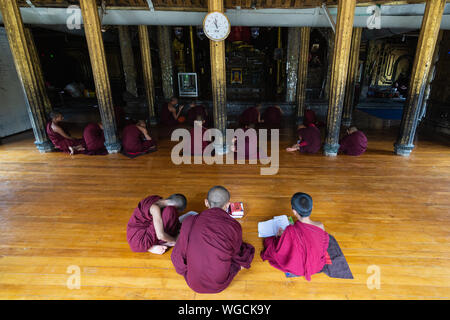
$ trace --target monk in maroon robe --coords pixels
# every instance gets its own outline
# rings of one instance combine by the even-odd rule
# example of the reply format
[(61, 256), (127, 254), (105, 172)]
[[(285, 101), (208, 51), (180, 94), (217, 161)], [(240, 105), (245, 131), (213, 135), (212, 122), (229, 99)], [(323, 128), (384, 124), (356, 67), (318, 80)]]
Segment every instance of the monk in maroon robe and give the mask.
[(206, 120), (208, 116), (207, 112), (204, 106), (195, 103), (191, 103), (190, 106), (190, 107), (187, 113), (187, 120), (189, 124), (191, 124), (195, 121), (196, 121), (199, 116), (206, 122)]
[(299, 276), (305, 276), (306, 280), (310, 281), (313, 274), (321, 272), (325, 265), (332, 263), (327, 251), (329, 244), (329, 235), (325, 231), (322, 223), (313, 221), (309, 218), (312, 210), (312, 200), (309, 195), (302, 193), (297, 193), (291, 198), (292, 209), (294, 214), (298, 220), (295, 224), (287, 227), (284, 231), (280, 229), (277, 236), (264, 239), (264, 249), (261, 253), (261, 257), (263, 261), (268, 260), (272, 266), (286, 273), (290, 273)]
[(125, 127), (122, 134), (122, 140), (123, 150), (126, 154), (133, 155), (140, 155), (148, 153), (156, 150), (156, 144), (149, 134), (144, 121), (140, 120), (137, 124), (131, 124)]
[(363, 132), (359, 131), (356, 127), (350, 127), (347, 131), (347, 135), (341, 139), (340, 144), (339, 152), (345, 154), (353, 156), (357, 156), (361, 155), (366, 151), (368, 142), (366, 137)]
[(89, 123), (85, 128), (83, 132), (83, 138), (85, 142), (86, 148), (85, 153), (91, 155), (104, 155), (108, 154), (105, 145), (105, 139), (103, 129), (103, 125), (100, 123)]
[(254, 246), (243, 242), (241, 225), (227, 213), (230, 199), (229, 192), (223, 187), (218, 186), (211, 189), (205, 202), (208, 209), (197, 215), (188, 217), (183, 221), (179, 237), (170, 257), (178, 274), (183, 275), (189, 287), (197, 293), (219, 293), (229, 286), (232, 280), (241, 269), (250, 267), (254, 254)]
[(86, 148), (85, 147), (83, 139), (77, 139), (73, 138), (62, 128), (61, 124), (64, 119), (63, 115), (58, 112), (53, 112), (50, 114), (51, 120), (46, 126), (46, 130), (48, 137), (55, 147), (59, 150), (66, 153), (70, 153), (72, 155), (82, 153), (84, 153)]
[(317, 125), (317, 118), (315, 113), (313, 110), (307, 109), (306, 111), (305, 109), (304, 120), (303, 122), (305, 126), (309, 126), (311, 124)]
[(178, 99), (174, 96), (168, 103), (164, 104), (162, 108), (161, 113), (160, 121), (163, 125), (171, 127), (172, 126), (176, 126), (178, 123), (178, 119), (184, 107), (184, 105), (179, 106), (178, 113), (176, 107), (178, 104)]
[(150, 196), (142, 200), (134, 211), (127, 225), (127, 240), (132, 251), (137, 252), (148, 252), (156, 254), (163, 254), (170, 247), (174, 247), (179, 231), (181, 225), (179, 221), (178, 214), (186, 208), (187, 201), (184, 195), (179, 194), (175, 194), (166, 199), (156, 196)]
[(261, 110), (261, 103), (257, 105), (246, 109), (241, 115), (239, 121), (241, 126), (246, 126), (252, 123), (256, 125), (265, 121), (261, 119), (260, 108)]
[(276, 105), (274, 106), (270, 106), (264, 111), (263, 118), (265, 124), (270, 128), (279, 128), (281, 123), (282, 115), (282, 111), (280, 107), (281, 106)]
[(313, 154), (318, 152), (321, 147), (321, 138), (320, 131), (314, 124), (310, 124), (308, 127), (301, 125), (299, 126), (298, 133), (299, 141), (292, 147), (285, 149), (289, 152), (299, 151), (301, 153), (309, 153)]

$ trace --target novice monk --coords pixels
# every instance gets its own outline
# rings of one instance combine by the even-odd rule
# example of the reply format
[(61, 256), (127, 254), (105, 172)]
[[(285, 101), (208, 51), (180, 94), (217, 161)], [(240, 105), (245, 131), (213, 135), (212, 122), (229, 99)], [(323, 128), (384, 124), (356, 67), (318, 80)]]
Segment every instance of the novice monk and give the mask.
[(62, 129), (61, 123), (64, 119), (63, 115), (58, 112), (51, 112), (50, 115), (51, 121), (47, 124), (46, 129), (48, 137), (56, 148), (63, 152), (69, 153), (72, 155), (79, 153), (83, 153), (85, 151), (84, 140), (82, 139), (77, 139), (73, 138)]
[(321, 139), (320, 130), (313, 124), (311, 124), (307, 127), (303, 125), (300, 125), (298, 131), (299, 141), (292, 147), (285, 149), (290, 152), (298, 151), (302, 153), (309, 153), (313, 154), (319, 151), (321, 147)]
[(339, 152), (349, 155), (354, 156), (358, 156), (362, 154), (366, 151), (367, 147), (367, 138), (364, 133), (360, 131), (354, 126), (347, 129), (347, 135), (341, 139), (340, 144)]
[(85, 128), (83, 132), (83, 138), (85, 142), (86, 146), (86, 154), (93, 155), (104, 155), (108, 154), (105, 145), (105, 140), (102, 123), (89, 123)]
[(172, 253), (171, 258), (177, 272), (184, 276), (189, 287), (197, 293), (218, 293), (227, 288), (237, 273), (243, 268), (249, 268), (254, 255), (254, 247), (242, 241), (242, 229), (240, 224), (227, 213), (230, 199), (230, 194), (224, 187), (216, 186), (209, 191), (205, 204), (209, 209), (195, 216), (190, 216), (183, 221), (179, 237)]
[(315, 113), (313, 110), (307, 109), (306, 111), (305, 109), (304, 120), (304, 125), (307, 126), (311, 124), (317, 125), (317, 118)]
[(187, 120), (189, 124), (191, 124), (198, 119), (196, 118), (200, 116), (201, 116), (205, 123), (208, 115), (206, 110), (203, 105), (197, 104), (194, 102), (193, 101), (190, 105), (190, 107), (187, 113)]
[(163, 105), (161, 112), (161, 123), (167, 126), (174, 126), (178, 124), (178, 119), (184, 107), (185, 106), (181, 105), (177, 113), (176, 107), (178, 104), (178, 100), (176, 97), (172, 97), (169, 102)]
[(131, 124), (125, 127), (122, 134), (122, 143), (124, 152), (130, 155), (139, 155), (148, 153), (156, 150), (156, 144), (150, 136), (146, 127), (145, 121), (139, 120), (137, 124)]
[(261, 120), (261, 116), (260, 112), (261, 104), (257, 104), (256, 106), (247, 108), (241, 115), (240, 117), (240, 121), (239, 121), (241, 126), (245, 126), (251, 124), (251, 123), (256, 124), (258, 124), (264, 122), (264, 120)]
[(174, 246), (176, 241), (180, 226), (178, 218), (178, 214), (185, 210), (187, 201), (184, 195), (180, 194), (175, 194), (166, 199), (156, 196), (150, 196), (140, 202), (138, 206), (134, 211), (127, 225), (127, 240), (132, 251), (137, 252), (148, 252), (156, 254), (162, 254), (170, 247)]
[(330, 263), (330, 259), (327, 251), (329, 244), (329, 235), (325, 231), (322, 223), (313, 221), (309, 218), (312, 210), (312, 199), (309, 195), (302, 193), (295, 193), (291, 200), (292, 210), (298, 221), (293, 225), (288, 226), (284, 231), (281, 228), (277, 236), (264, 239), (264, 249), (261, 253), (261, 257), (263, 261), (268, 260), (271, 265), (279, 270), (299, 276), (305, 276), (306, 280), (311, 281), (311, 275), (322, 271), (326, 263)]
[(281, 123), (282, 115), (283, 113), (280, 107), (281, 106), (276, 105), (274, 106), (269, 106), (265, 111), (263, 115), (264, 123), (271, 128), (279, 128), (279, 127)]

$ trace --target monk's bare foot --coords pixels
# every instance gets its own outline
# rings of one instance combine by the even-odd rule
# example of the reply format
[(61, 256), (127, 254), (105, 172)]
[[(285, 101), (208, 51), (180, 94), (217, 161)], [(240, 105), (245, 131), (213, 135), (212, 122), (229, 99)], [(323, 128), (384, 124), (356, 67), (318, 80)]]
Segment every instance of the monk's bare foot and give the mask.
[(70, 154), (70, 155), (74, 155), (74, 148), (70, 146), (69, 148)]
[(299, 149), (295, 148), (290, 147), (285, 150), (288, 152), (294, 152), (298, 150)]
[(168, 248), (167, 246), (159, 245), (154, 245), (156, 246), (152, 246), (148, 251), (148, 252), (161, 255), (165, 253), (166, 252)]

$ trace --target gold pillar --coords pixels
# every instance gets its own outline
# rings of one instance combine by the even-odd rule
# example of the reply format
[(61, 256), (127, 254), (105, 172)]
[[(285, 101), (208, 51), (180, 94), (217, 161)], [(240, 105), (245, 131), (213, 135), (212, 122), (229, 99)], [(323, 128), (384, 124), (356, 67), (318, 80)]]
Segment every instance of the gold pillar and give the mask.
[(298, 67), (298, 71), (297, 98), (297, 111), (296, 115), (297, 119), (297, 124), (302, 124), (305, 111), (306, 91), (309, 54), (310, 31), (310, 27), (301, 27), (300, 35), (301, 39), (299, 59)]
[(192, 72), (195, 73), (196, 73), (196, 69), (195, 54), (194, 36), (193, 31), (193, 27), (191, 26), (189, 27), (190, 35), (190, 40), (191, 54)]
[(164, 98), (167, 100), (174, 96), (174, 75), (173, 58), (173, 54), (171, 36), (171, 26), (157, 26), (158, 34), (158, 39), (159, 55), (161, 66), (162, 86)]
[(331, 28), (329, 28), (326, 33), (327, 34), (326, 39), (327, 37), (327, 70), (326, 81), (324, 91), (324, 97), (327, 101), (328, 100), (330, 95), (331, 79), (333, 60), (334, 49), (335, 39), (335, 34)]
[[(225, 41), (214, 41), (210, 40), (211, 71), (212, 92), (213, 102), (213, 110), (214, 124), (215, 128), (220, 130), (225, 138), (227, 121), (226, 104), (227, 104), (226, 95), (226, 77), (225, 54)], [(208, 0), (208, 8), (209, 12), (217, 11), (224, 13), (224, 7), (223, 0)]]
[(115, 153), (119, 152), (121, 148), (121, 144), (118, 139), (115, 116), (112, 96), (104, 47), (102, 36), (100, 19), (96, 0), (80, 0), (80, 5), (83, 18), (85, 31), (96, 88), (96, 93), (99, 105), (100, 113), (104, 129), (105, 141), (105, 145), (109, 153)]
[(409, 84), (407, 100), (403, 110), (403, 114), (398, 137), (394, 147), (395, 154), (399, 155), (408, 156), (414, 147), (413, 143), (418, 122), (418, 119), (422, 104), (427, 83), (429, 73), (438, 36), (443, 13), (446, 1), (444, 0), (427, 0), (419, 38)]
[(362, 28), (354, 28), (352, 36), (351, 50), (349, 63), (349, 67), (346, 86), (345, 91), (344, 106), (343, 113), (342, 125), (348, 127), (351, 125), (354, 106), (355, 91), (355, 87), (357, 80), (358, 76), (359, 62), (359, 56), (361, 40)]
[(30, 48), (30, 43), (27, 38), (17, 1), (5, 0), (0, 0), (0, 10), (2, 14), (3, 20), (17, 72), (19, 78), (22, 84), (26, 98), (28, 113), (35, 138), (35, 144), (40, 152), (48, 152), (54, 149), (46, 134), (46, 125), (47, 121), (45, 113), (45, 105), (48, 97), (43, 97), (47, 94), (43, 89), (44, 83), (39, 84), (42, 79), (37, 72), (37, 68), (34, 66), (33, 55), (33, 48)]
[(133, 51), (132, 44), (131, 40), (128, 26), (118, 26), (119, 36), (119, 40), (121, 52), (122, 61), (124, 72), (127, 92), (131, 94), (136, 97), (138, 96), (136, 81), (137, 77), (137, 73)]
[(337, 16), (335, 40), (332, 70), (329, 103), (327, 118), (327, 128), (324, 149), (324, 154), (328, 156), (336, 156), (339, 148), (339, 135), (341, 123), (344, 95), (347, 76), (354, 18), (356, 0), (338, 0), (338, 12)]
[(139, 38), (141, 51), (143, 74), (143, 76), (148, 107), (148, 112), (150, 124), (156, 125), (155, 107), (154, 82), (153, 78), (152, 69), (151, 51), (149, 37), (148, 27), (145, 25), (138, 26), (139, 34)]
[(287, 60), (286, 65), (286, 102), (293, 103), (296, 101), (296, 97), (298, 76), (299, 51), (300, 51), (300, 27), (289, 27), (288, 30)]

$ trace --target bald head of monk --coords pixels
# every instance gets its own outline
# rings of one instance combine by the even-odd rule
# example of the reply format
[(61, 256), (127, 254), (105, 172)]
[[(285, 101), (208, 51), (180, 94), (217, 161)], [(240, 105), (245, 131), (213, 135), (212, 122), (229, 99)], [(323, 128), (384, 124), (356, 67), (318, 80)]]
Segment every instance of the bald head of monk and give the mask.
[(183, 212), (185, 209), (187, 205), (187, 201), (186, 197), (182, 194), (173, 194), (167, 199), (167, 203), (168, 205), (176, 207), (179, 212)]
[(349, 135), (357, 131), (358, 131), (357, 127), (353, 126), (349, 127), (347, 130), (347, 134), (349, 134)]
[(64, 118), (62, 114), (62, 113), (54, 111), (53, 111), (51, 112), (50, 112), (49, 116), (52, 121), (52, 122), (56, 123), (64, 120)]
[(292, 211), (293, 209), (294, 214), (298, 215), (303, 218), (308, 217), (310, 216), (312, 211), (313, 205), (313, 201), (310, 195), (303, 193), (299, 192), (299, 193), (294, 194), (291, 199)]
[(226, 211), (228, 209), (230, 201), (230, 194), (228, 190), (224, 187), (222, 186), (216, 186), (212, 188), (211, 188), (208, 193), (207, 199), (205, 199), (205, 203), (206, 207), (210, 208), (220, 208)]
[(203, 126), (205, 122), (205, 120), (203, 116), (201, 115), (197, 115), (194, 121), (194, 125)]

